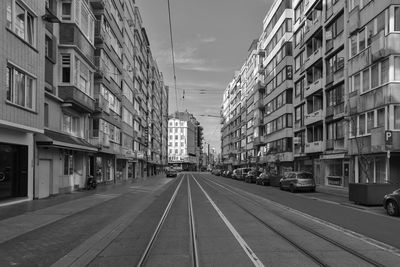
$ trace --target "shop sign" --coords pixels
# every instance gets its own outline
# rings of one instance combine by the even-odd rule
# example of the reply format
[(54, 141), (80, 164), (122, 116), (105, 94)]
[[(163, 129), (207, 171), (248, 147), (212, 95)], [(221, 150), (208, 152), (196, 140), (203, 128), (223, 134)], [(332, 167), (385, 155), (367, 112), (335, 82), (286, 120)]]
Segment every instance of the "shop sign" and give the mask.
[(331, 177), (327, 177), (328, 183), (329, 185), (340, 186), (342, 185), (342, 177), (335, 177), (329, 176)]

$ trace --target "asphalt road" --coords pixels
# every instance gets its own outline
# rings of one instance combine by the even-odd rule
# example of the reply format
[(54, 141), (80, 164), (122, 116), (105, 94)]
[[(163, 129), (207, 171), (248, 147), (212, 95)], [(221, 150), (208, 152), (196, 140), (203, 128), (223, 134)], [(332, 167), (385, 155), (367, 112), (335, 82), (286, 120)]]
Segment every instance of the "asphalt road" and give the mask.
[(211, 266), (400, 266), (400, 246), (399, 233), (400, 219), (327, 201), (314, 201), (312, 193), (300, 193), (294, 194), (270, 187), (259, 186), (212, 175), (208, 173), (181, 173), (177, 178), (169, 179), (161, 177), (149, 181), (142, 185), (126, 185), (96, 192), (63, 201), (48, 200), (33, 208), (31, 204), (25, 213), (23, 206), (15, 207), (20, 213), (12, 212), (12, 207), (0, 208), (0, 212), (10, 211), (11, 216), (6, 216), (4, 212), (0, 218), (0, 266)]

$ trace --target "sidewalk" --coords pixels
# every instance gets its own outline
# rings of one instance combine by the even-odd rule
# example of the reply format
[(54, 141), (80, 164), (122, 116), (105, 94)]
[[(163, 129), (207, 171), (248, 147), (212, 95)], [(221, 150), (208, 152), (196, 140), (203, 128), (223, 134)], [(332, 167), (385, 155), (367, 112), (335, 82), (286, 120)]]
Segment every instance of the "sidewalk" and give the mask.
[[(6, 205), (0, 207), (0, 221), (16, 216), (22, 215), (26, 213), (33, 212), (43, 209), (50, 208), (67, 202), (71, 202), (82, 198), (86, 198), (90, 196), (108, 193), (122, 193), (122, 191), (126, 191), (130, 186), (145, 187), (150, 187), (155, 184), (157, 180), (162, 180), (167, 179), (164, 174), (157, 175), (144, 178), (138, 178), (133, 180), (119, 181), (115, 183), (105, 184), (99, 184), (95, 190), (86, 190), (74, 191), (70, 193), (60, 194), (55, 195), (42, 199), (29, 200), (12, 204), (13, 200), (9, 201), (0, 202), (6, 204)], [(7, 206), (7, 202), (12, 203)]]

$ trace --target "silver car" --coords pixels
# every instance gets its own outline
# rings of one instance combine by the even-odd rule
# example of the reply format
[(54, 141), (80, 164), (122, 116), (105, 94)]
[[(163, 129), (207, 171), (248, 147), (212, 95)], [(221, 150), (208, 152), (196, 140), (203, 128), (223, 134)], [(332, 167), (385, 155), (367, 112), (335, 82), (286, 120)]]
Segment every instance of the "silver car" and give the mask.
[(297, 191), (308, 191), (315, 192), (316, 185), (312, 174), (308, 172), (287, 172), (281, 179), (279, 184), (281, 190), (289, 190), (293, 193)]

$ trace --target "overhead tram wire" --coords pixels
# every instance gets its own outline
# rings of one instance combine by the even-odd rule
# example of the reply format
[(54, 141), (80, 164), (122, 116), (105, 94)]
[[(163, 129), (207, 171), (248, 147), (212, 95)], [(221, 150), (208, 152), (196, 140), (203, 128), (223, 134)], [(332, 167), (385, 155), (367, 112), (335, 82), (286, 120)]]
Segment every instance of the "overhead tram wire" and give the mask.
[(174, 52), (173, 42), (172, 25), (171, 17), (170, 4), (170, 0), (167, 0), (168, 4), (169, 25), (170, 31), (171, 52), (173, 69), (174, 86), (175, 90), (176, 105), (176, 109), (179, 113), (178, 102), (178, 96), (177, 98), (178, 92), (177, 92), (176, 73), (175, 63)]

